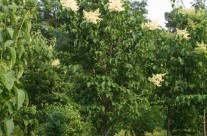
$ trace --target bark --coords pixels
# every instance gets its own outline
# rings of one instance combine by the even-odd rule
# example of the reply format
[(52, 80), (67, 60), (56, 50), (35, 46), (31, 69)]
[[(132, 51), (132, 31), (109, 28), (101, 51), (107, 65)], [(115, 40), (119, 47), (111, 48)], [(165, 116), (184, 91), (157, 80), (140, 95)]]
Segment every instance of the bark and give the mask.
[(109, 116), (105, 115), (104, 120), (104, 136), (108, 136), (108, 130), (109, 132), (108, 123), (108, 117)]
[(105, 107), (105, 111), (103, 117), (103, 123), (104, 127), (103, 125), (104, 131), (104, 136), (108, 136), (109, 130), (109, 118), (108, 114), (110, 105), (109, 100), (108, 98), (105, 98), (104, 107)]
[(206, 136), (206, 109), (204, 107), (203, 116), (203, 136)]
[(31, 128), (29, 124), (27, 127), (27, 134), (25, 135), (30, 136), (31, 136)]
[(108, 136), (108, 129), (106, 127), (104, 131), (104, 136)]
[(112, 125), (112, 136), (114, 136), (115, 135), (114, 128)]
[(170, 130), (171, 124), (171, 112), (169, 104), (168, 106), (168, 110), (167, 113), (168, 111), (167, 116), (167, 136), (171, 136), (170, 135), (171, 128)]

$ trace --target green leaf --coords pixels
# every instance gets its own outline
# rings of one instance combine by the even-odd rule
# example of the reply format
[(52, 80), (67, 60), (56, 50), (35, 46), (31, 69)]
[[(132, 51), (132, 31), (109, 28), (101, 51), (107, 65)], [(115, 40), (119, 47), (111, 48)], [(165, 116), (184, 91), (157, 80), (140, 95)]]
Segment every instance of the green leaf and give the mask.
[(20, 106), (21, 108), (25, 100), (25, 92), (23, 90), (19, 89), (16, 88), (15, 90), (16, 94), (17, 108), (18, 109), (20, 109)]
[(177, 96), (175, 100), (175, 102), (180, 103), (180, 97)]
[(0, 21), (1, 23), (4, 18), (5, 14), (5, 13), (0, 12)]
[(12, 3), (12, 7), (13, 13), (15, 13), (17, 9), (17, 5), (13, 2)]
[(15, 42), (17, 40), (20, 30), (14, 30), (13, 38), (12, 38)]
[(30, 111), (32, 111), (30, 112), (34, 115), (36, 112), (36, 107), (34, 106), (32, 106)]
[(3, 134), (2, 128), (0, 126), (0, 136), (4, 135)]
[(31, 29), (31, 25), (32, 26), (30, 21), (26, 21), (25, 23), (27, 32), (29, 33)]
[(0, 95), (3, 91), (4, 90), (0, 88)]
[[(4, 86), (0, 85), (0, 95), (3, 91), (3, 87)], [(1, 77), (1, 73), (0, 75)]]
[(9, 90), (11, 90), (14, 84), (14, 82), (16, 79), (15, 78), (15, 74), (13, 70), (12, 70), (8, 71), (8, 72), (4, 74), (4, 73), (0, 71), (0, 77), (1, 81), (5, 87)]
[(0, 33), (0, 42), (3, 42), (3, 34), (1, 30)]
[(203, 100), (202, 95), (198, 95), (198, 102), (200, 102), (200, 104)]
[(19, 52), (18, 53), (18, 59), (20, 59), (25, 51), (24, 46), (21, 44), (19, 44), (18, 47)]
[(8, 40), (4, 43), (4, 47), (9, 47), (15, 42), (12, 40)]
[(15, 112), (16, 110), (14, 103), (11, 101), (10, 101), (6, 102), (6, 103), (8, 110), (8, 112), (11, 114)]
[(7, 30), (11, 38), (13, 37), (14, 31), (12, 28), (7, 28)]
[(4, 127), (6, 134), (6, 136), (10, 136), (13, 131), (14, 127), (14, 124), (13, 119), (6, 119), (4, 122)]
[(28, 93), (25, 93), (25, 101), (24, 102), (25, 106), (28, 106), (29, 104), (29, 98)]
[(7, 71), (8, 68), (7, 63), (1, 62), (0, 63), (0, 74), (5, 73), (3, 72)]
[(27, 126), (28, 126), (29, 122), (26, 120), (24, 120), (24, 125)]
[(18, 19), (18, 18), (13, 12), (11, 15), (11, 18), (14, 24), (17, 25)]
[(22, 62), (19, 60), (17, 62), (18, 68), (17, 81), (23, 74), (24, 70)]
[(181, 65), (184, 65), (184, 60), (180, 57), (178, 57), (178, 60)]
[(8, 50), (10, 54), (11, 58), (11, 64), (10, 67), (11, 65), (11, 69), (14, 65), (16, 61), (16, 52), (14, 48), (12, 47), (8, 47)]
[(203, 63), (202, 62), (198, 62), (198, 65), (201, 67), (203, 67)]

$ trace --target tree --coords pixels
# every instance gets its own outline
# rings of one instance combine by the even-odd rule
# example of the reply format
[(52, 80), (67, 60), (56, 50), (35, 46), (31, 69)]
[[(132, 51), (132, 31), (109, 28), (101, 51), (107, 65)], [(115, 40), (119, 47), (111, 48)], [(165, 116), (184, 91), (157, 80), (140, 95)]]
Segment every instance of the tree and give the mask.
[[(147, 78), (144, 76), (139, 62), (141, 57), (139, 53), (141, 45), (139, 43), (143, 35), (140, 25), (144, 22), (145, 19), (142, 11), (135, 11), (130, 6), (129, 2), (119, 3), (124, 4), (116, 10), (109, 6), (111, 4), (106, 1), (95, 2), (91, 0), (91, 1), (78, 1), (78, 7), (69, 7), (65, 8), (63, 2), (62, 19), (65, 25), (65, 33), (59, 33), (57, 40), (57, 49), (62, 52), (61, 56), (61, 60), (65, 65), (69, 66), (71, 65), (76, 68), (74, 73), (70, 79), (75, 85), (72, 91), (73, 99), (82, 106), (82, 113), (91, 119), (99, 135), (104, 134), (106, 136), (110, 134), (112, 135), (121, 128), (126, 127), (128, 123), (130, 123), (133, 118), (139, 116), (140, 109), (145, 107), (145, 97), (140, 97), (147, 85)], [(91, 14), (95, 20), (91, 20), (86, 17)], [(62, 41), (66, 41), (63, 44)]]
[[(206, 96), (206, 91), (203, 87), (206, 81), (203, 77), (205, 77), (206, 66), (205, 61), (205, 47), (206, 37), (205, 30), (205, 11), (201, 9), (197, 9), (193, 7), (189, 9), (184, 9), (181, 7), (176, 7), (171, 13), (167, 14), (166, 13), (168, 22), (166, 26), (170, 27), (173, 33), (169, 33), (156, 45), (162, 45), (156, 52), (157, 56), (153, 64), (157, 64), (158, 66), (162, 65), (165, 70), (166, 70), (167, 74), (163, 85), (154, 93), (159, 96), (161, 101), (164, 102), (164, 105), (168, 105), (168, 134), (176, 131), (180, 133), (179, 130), (177, 131), (176, 128), (171, 128), (176, 126), (180, 120), (176, 114), (182, 113), (186, 111), (184, 109), (178, 113), (176, 110), (180, 109), (183, 105), (187, 105), (193, 107), (195, 104), (198, 109), (194, 110), (194, 114), (199, 111), (201, 116), (200, 107), (206, 108), (203, 104)], [(200, 116), (195, 116), (195, 118), (189, 118), (188, 122), (182, 122), (186, 125), (191, 120), (192, 122), (200, 119)], [(200, 132), (200, 129), (194, 130), (192, 125), (190, 131), (196, 133)], [(171, 123), (173, 119), (175, 124)], [(160, 67), (156, 70), (160, 71)], [(173, 118), (179, 119), (175, 121)], [(181, 116), (184, 118), (185, 114)], [(201, 124), (198, 121), (197, 124)], [(203, 47), (203, 49), (200, 48)]]
[(26, 100), (26, 92), (21, 85), (20, 79), (23, 73), (23, 66), (25, 65), (24, 60), (25, 58), (23, 57), (25, 46), (28, 46), (30, 43), (30, 39), (31, 19), (33, 16), (36, 6), (36, 2), (31, 0), (27, 2), (20, 1), (0, 0), (0, 45), (1, 43), (0, 52), (1, 55), (0, 64), (0, 119), (1, 117), (0, 124), (0, 135), (9, 135), (13, 132), (14, 124), (13, 119), (14, 119), (13, 115), (22, 107)]
[(38, 29), (41, 30), (42, 35), (46, 38), (50, 40), (54, 38), (55, 38), (55, 29), (59, 27), (60, 27), (59, 18), (58, 14), (60, 9), (59, 9), (60, 7), (59, 0), (42, 0), (38, 2), (37, 15), (36, 21), (35, 19), (34, 22), (34, 29)]

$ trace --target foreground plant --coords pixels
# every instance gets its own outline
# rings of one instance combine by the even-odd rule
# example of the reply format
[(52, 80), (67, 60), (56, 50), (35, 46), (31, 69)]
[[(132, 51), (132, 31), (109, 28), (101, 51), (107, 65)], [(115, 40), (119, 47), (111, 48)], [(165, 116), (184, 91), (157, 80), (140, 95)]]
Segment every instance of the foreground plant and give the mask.
[(23, 74), (24, 70), (25, 61), (28, 61), (24, 57), (25, 47), (30, 45), (31, 39), (30, 33), (31, 27), (31, 19), (35, 13), (34, 14), (36, 3), (30, 2), (28, 8), (22, 8), (22, 6), (26, 6), (24, 5), (28, 4), (21, 0), (17, 2), (1, 1), (0, 2), (0, 45), (1, 43), (0, 52), (1, 56), (0, 61), (0, 119), (1, 117), (0, 124), (0, 135), (4, 135), (9, 136), (13, 132), (14, 126), (14, 114), (17, 113), (24, 104), (27, 105), (27, 94), (24, 88), (21, 84), (20, 80)]

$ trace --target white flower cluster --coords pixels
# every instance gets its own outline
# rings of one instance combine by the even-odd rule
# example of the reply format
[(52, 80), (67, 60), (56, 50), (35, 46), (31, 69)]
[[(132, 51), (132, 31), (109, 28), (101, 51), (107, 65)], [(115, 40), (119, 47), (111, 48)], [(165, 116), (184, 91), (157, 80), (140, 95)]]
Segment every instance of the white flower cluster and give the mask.
[(110, 12), (116, 11), (114, 12), (120, 12), (126, 10), (123, 8), (123, 4), (124, 4), (122, 0), (109, 0), (109, 4), (108, 8)]
[(155, 86), (160, 87), (162, 82), (165, 80), (163, 79), (166, 74), (166, 73), (162, 74), (158, 74), (154, 75), (153, 73), (153, 76), (148, 78), (148, 80), (154, 84)]
[(155, 21), (148, 22), (144, 24), (142, 24), (142, 28), (145, 28), (151, 30), (161, 29), (161, 26), (157, 20), (153, 20)]
[(195, 17), (204, 16), (205, 14), (205, 10), (196, 10), (195, 7), (192, 7), (188, 9), (181, 9), (177, 12), (183, 14), (183, 15), (187, 15), (191, 17)]
[[(95, 12), (91, 11), (87, 12), (88, 11), (83, 10), (84, 18), (87, 22), (95, 24), (97, 24), (98, 21), (103, 20), (98, 16), (102, 15), (99, 13), (99, 9), (98, 8)], [(124, 4), (125, 3), (121, 0), (109, 0), (108, 7), (109, 12), (114, 12), (112, 11), (119, 12), (123, 11), (125, 10), (123, 6)], [(76, 0), (60, 0), (61, 5), (62, 3), (63, 8), (67, 8), (73, 10), (71, 11), (76, 12), (80, 9), (79, 8), (78, 4)]]
[(180, 9), (178, 12), (182, 14), (191, 15), (195, 15), (196, 13), (195, 7), (192, 7), (188, 9)]
[(184, 39), (189, 40), (190, 39), (189, 35), (190, 35), (186, 28), (183, 30), (179, 30), (181, 29), (176, 28), (176, 35), (179, 36), (180, 36)]
[(77, 12), (79, 9), (78, 5), (76, 0), (60, 0), (61, 5), (62, 3), (63, 8), (68, 8), (75, 12)]
[(86, 12), (88, 11), (83, 10), (84, 15), (84, 19), (88, 22), (95, 24), (97, 24), (98, 21), (103, 20), (98, 16), (102, 15), (99, 13), (99, 9), (97, 9), (97, 10), (93, 12), (92, 11)]
[(56, 60), (53, 60), (51, 65), (54, 66), (58, 66), (60, 64), (60, 60), (58, 59), (54, 59)]
[(196, 53), (207, 53), (207, 50), (206, 46), (203, 41), (200, 43), (197, 42), (197, 47), (194, 48), (196, 49), (194, 49)]

